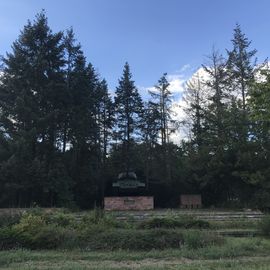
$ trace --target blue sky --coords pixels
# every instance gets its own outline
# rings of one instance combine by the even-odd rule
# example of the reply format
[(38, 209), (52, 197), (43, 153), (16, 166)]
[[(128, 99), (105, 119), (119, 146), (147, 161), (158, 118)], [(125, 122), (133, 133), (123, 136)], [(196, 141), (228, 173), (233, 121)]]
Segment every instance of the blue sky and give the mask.
[(0, 0), (0, 7), (1, 12), (0, 21), (0, 55), (10, 50), (11, 44), (18, 36), (20, 30), (26, 23), (28, 19), (32, 20), (37, 12), (44, 8), (49, 20), (49, 24), (54, 31), (63, 30), (73, 26), (77, 38), (80, 42), (87, 58), (96, 68), (102, 77), (106, 78), (111, 89), (114, 89), (122, 72), (125, 61), (129, 61), (136, 84), (140, 87), (149, 87), (156, 83), (160, 76), (165, 72), (171, 75), (171, 79), (181, 82), (205, 62), (205, 56), (210, 53), (213, 45), (221, 51), (231, 47), (232, 30), (237, 22), (241, 24), (243, 30), (252, 41), (252, 46), (258, 50), (258, 60), (263, 61), (270, 53), (270, 1), (265, 0), (147, 0), (44, 0)]

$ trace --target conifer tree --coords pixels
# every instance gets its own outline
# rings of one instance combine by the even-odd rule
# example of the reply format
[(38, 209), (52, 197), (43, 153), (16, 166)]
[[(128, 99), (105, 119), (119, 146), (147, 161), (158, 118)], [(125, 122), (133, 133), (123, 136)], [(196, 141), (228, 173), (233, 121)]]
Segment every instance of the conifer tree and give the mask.
[(119, 81), (119, 85), (116, 90), (115, 103), (115, 113), (117, 121), (116, 124), (116, 130), (115, 134), (117, 139), (121, 142), (123, 149), (123, 162), (125, 165), (124, 169), (128, 172), (131, 168), (131, 160), (132, 150), (131, 152), (132, 143), (140, 136), (139, 132), (140, 130), (142, 111), (143, 106), (141, 97), (132, 79), (132, 75), (130, 71), (129, 63), (126, 63), (124, 67), (123, 74)]
[(170, 85), (166, 77), (167, 76), (166, 72), (159, 80), (157, 85), (155, 86), (155, 90), (153, 91), (149, 91), (150, 94), (152, 98), (151, 105), (156, 107), (157, 112), (158, 111), (160, 119), (160, 127), (161, 145), (164, 146), (168, 143), (169, 143), (169, 136), (174, 130), (174, 128), (172, 124), (173, 122), (171, 117), (172, 109), (171, 111), (172, 99), (172, 94), (170, 91), (169, 87)]
[(110, 139), (112, 135), (112, 129), (114, 121), (114, 109), (112, 100), (108, 90), (108, 86), (106, 80), (104, 79), (100, 81), (99, 80), (96, 90), (96, 117), (97, 123), (99, 130), (99, 142), (98, 142), (100, 146), (102, 154), (102, 159), (103, 163), (105, 163), (108, 153), (108, 147)]
[(255, 49), (251, 50), (250, 49), (251, 40), (250, 42), (244, 33), (243, 33), (239, 24), (237, 24), (235, 28), (233, 37), (232, 42), (233, 47), (232, 50), (227, 50), (228, 58), (227, 69), (230, 75), (231, 89), (235, 94), (240, 96), (240, 106), (243, 111), (247, 111), (246, 100), (249, 94), (249, 90), (250, 86), (253, 81), (254, 77), (254, 69), (256, 62), (254, 59), (257, 51)]
[[(61, 112), (63, 110), (65, 102), (65, 81), (63, 69), (65, 63), (64, 54), (64, 48), (62, 40), (63, 36), (62, 32), (53, 33), (49, 26), (44, 12), (40, 12), (33, 23), (29, 21), (22, 31), (18, 39), (13, 43), (12, 50), (4, 59), (4, 66), (2, 82), (3, 86), (1, 93), (2, 98), (2, 121), (5, 131), (12, 140), (16, 146), (11, 160), (6, 162), (13, 163), (14, 168), (13, 179), (14, 183), (21, 183), (17, 187), (18, 196), (17, 203), (29, 205), (33, 199), (33, 190), (40, 192), (39, 201), (46, 198), (50, 201), (59, 190), (51, 178), (50, 169), (53, 165), (56, 157), (60, 140), (59, 136), (60, 132)], [(35, 175), (33, 168), (39, 163), (41, 167), (39, 176)], [(44, 181), (38, 181), (38, 177), (43, 179), (47, 179), (46, 188), (39, 185)]]

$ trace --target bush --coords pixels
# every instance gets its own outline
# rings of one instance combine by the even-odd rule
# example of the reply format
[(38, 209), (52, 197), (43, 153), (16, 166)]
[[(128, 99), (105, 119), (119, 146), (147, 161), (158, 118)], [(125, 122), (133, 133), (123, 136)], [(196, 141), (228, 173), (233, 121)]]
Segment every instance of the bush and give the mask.
[(256, 192), (252, 201), (255, 206), (259, 209), (264, 212), (270, 212), (270, 191), (265, 189), (261, 189)]
[(195, 228), (200, 229), (205, 228), (209, 228), (209, 222), (201, 220), (195, 219), (192, 217), (188, 216), (185, 216), (181, 217), (171, 217), (157, 218), (153, 218), (144, 221), (139, 224), (139, 228), (145, 229), (162, 228), (184, 228), (188, 229)]
[(215, 235), (207, 234), (202, 231), (181, 231), (170, 228), (185, 226), (189, 227), (194, 226), (200, 227), (205, 224), (197, 220), (171, 219), (153, 219), (146, 223), (148, 230), (137, 230), (134, 228), (127, 229), (127, 226), (119, 223), (113, 215), (102, 212), (93, 211), (83, 217), (79, 225), (75, 218), (69, 214), (59, 213), (44, 214), (29, 212), (31, 213), (24, 213), (19, 223), (8, 227), (4, 227), (0, 229), (0, 250), (20, 247), (34, 249), (49, 249), (62, 248), (66, 249), (81, 248), (86, 248), (92, 250), (113, 250), (117, 249), (136, 250), (146, 250), (157, 249), (178, 248), (184, 245), (190, 248), (196, 248), (218, 243), (220, 239)]
[(81, 236), (83, 241), (85, 241), (85, 248), (92, 250), (113, 250), (117, 249), (134, 250), (144, 250), (159, 249), (174, 248), (178, 248), (182, 245), (183, 241), (183, 237), (181, 232), (177, 232), (172, 230), (134, 230), (116, 229), (118, 230), (113, 230), (101, 232), (97, 234), (93, 231), (89, 231)]
[(185, 231), (183, 235), (184, 245), (188, 248), (193, 249), (202, 248), (206, 246), (215, 245), (219, 245), (224, 243), (224, 239), (221, 237), (213, 233), (198, 231)]
[(12, 226), (13, 225), (19, 223), (20, 219), (22, 215), (23, 214), (17, 213), (2, 213), (0, 216), (0, 227)]
[(4, 228), (0, 228), (0, 250), (5, 250), (9, 249), (18, 248), (22, 246), (18, 238), (19, 238), (18, 232), (11, 227), (2, 227)]
[(107, 213), (106, 213), (102, 210), (97, 209), (92, 211), (91, 211), (87, 214), (83, 216), (81, 221), (79, 227), (81, 230), (90, 228), (94, 229), (105, 230), (113, 228), (120, 228), (122, 227), (126, 224), (118, 222), (113, 214)]
[(92, 231), (89, 231), (81, 236), (85, 248), (92, 250), (114, 250), (118, 249), (131, 250), (144, 250), (159, 249), (180, 248), (185, 245), (188, 248), (198, 248), (210, 245), (219, 244), (223, 243), (223, 238), (218, 236), (214, 234), (205, 233), (201, 231), (189, 231), (188, 233), (184, 231), (163, 229), (137, 230), (128, 230), (119, 229), (115, 230), (105, 231), (98, 234)]
[(47, 225), (40, 228), (40, 230), (35, 234), (30, 233), (26, 231), (22, 232), (18, 232), (14, 227), (8, 227), (0, 229), (0, 250), (4, 250), (18, 248), (41, 249), (50, 249), (61, 248), (70, 249), (80, 247), (80, 243), (76, 240), (78, 239), (78, 235), (75, 231), (55, 226), (51, 225)]
[(70, 214), (68, 214), (61, 212), (57, 212), (51, 214), (45, 215), (45, 220), (48, 224), (52, 224), (56, 226), (65, 227), (63, 228), (70, 227), (76, 227), (77, 224), (74, 215)]
[(13, 227), (18, 233), (22, 233), (26, 232), (30, 234), (37, 234), (40, 229), (40, 228), (45, 226), (46, 224), (45, 218), (44, 217), (40, 215), (36, 215), (29, 213), (24, 213), (21, 218), (19, 223), (13, 226)]
[(266, 236), (270, 236), (270, 215), (266, 215), (268, 216), (263, 217), (261, 221), (258, 223), (259, 229), (262, 233), (262, 234)]
[(24, 242), (24, 246), (28, 248), (35, 249), (54, 249), (59, 247), (64, 244), (67, 238), (68, 232), (69, 231), (65, 229), (58, 226), (50, 225), (48, 225), (41, 228), (40, 229), (37, 234), (32, 235), (26, 240), (31, 240), (27, 242)]

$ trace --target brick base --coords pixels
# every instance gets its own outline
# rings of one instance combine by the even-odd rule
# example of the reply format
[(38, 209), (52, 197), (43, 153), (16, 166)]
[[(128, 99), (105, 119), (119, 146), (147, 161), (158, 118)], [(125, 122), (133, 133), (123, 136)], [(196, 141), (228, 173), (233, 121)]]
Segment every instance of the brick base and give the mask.
[(154, 209), (154, 200), (152, 196), (127, 196), (125, 197), (105, 197), (104, 200), (104, 209), (107, 210), (150, 210)]
[(199, 194), (193, 194), (191, 195), (181, 195), (180, 198), (180, 208), (201, 208), (202, 206), (202, 202), (201, 195)]

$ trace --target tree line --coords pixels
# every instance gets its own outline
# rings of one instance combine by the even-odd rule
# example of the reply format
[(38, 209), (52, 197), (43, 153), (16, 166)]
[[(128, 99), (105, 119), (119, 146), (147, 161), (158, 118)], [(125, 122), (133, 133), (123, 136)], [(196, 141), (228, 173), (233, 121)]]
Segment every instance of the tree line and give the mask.
[[(209, 58), (209, 62), (203, 66), (204, 77), (198, 72), (188, 81), (184, 95), (186, 118), (182, 121), (175, 121), (172, 116), (173, 97), (166, 74), (159, 79), (153, 90), (149, 91), (149, 101), (143, 100), (134, 82), (129, 64), (125, 64), (113, 99), (110, 93), (106, 80), (99, 75), (91, 63), (88, 63), (72, 29), (54, 33), (49, 26), (45, 12), (40, 12), (33, 21), (28, 21), (12, 46), (12, 51), (2, 58), (0, 94), (0, 207), (26, 207), (36, 204), (43, 206), (64, 206), (86, 208), (102, 205), (104, 195), (112, 193), (111, 184), (120, 172), (135, 171), (139, 179), (146, 183), (146, 188), (143, 193), (155, 196), (157, 206), (173, 207), (178, 205), (180, 194), (201, 193), (205, 206), (245, 206), (266, 208), (270, 206), (269, 156), (270, 116), (270, 77), (266, 63), (260, 66), (256, 64), (256, 50), (250, 49), (251, 43), (237, 24), (234, 30), (231, 50), (227, 50), (226, 57), (214, 49)], [(170, 140), (171, 134), (181, 128), (189, 131), (187, 138), (175, 144)]]

